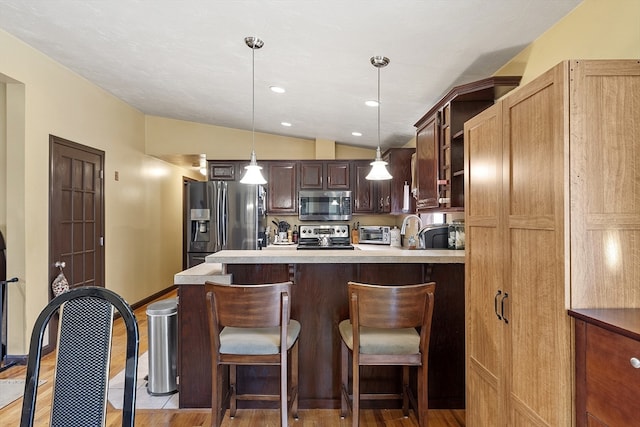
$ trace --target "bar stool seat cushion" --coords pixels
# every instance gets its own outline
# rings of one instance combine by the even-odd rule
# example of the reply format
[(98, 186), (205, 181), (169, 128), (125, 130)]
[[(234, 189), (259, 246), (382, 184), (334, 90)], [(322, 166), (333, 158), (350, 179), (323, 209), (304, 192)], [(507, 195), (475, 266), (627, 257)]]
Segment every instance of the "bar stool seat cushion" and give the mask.
[[(399, 355), (415, 354), (419, 353), (420, 336), (415, 328), (392, 329), (365, 327), (360, 327), (360, 354), (376, 354)], [(353, 332), (350, 319), (346, 319), (339, 323), (339, 331), (342, 337), (349, 349), (353, 350)]]
[[(220, 354), (226, 354), (267, 355), (280, 353), (280, 327), (252, 328), (224, 327), (220, 334)], [(291, 319), (288, 326), (287, 333), (287, 349), (290, 349), (300, 333), (301, 326), (298, 321)]]

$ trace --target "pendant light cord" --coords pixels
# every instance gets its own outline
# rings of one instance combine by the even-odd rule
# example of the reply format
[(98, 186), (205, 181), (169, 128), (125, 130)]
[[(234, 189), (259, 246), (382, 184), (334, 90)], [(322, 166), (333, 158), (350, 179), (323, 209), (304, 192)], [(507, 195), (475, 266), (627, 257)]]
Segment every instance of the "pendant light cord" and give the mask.
[(377, 110), (378, 132), (378, 151), (380, 148), (380, 67), (377, 67), (378, 82), (377, 93)]
[(252, 152), (255, 152), (255, 46), (252, 50)]

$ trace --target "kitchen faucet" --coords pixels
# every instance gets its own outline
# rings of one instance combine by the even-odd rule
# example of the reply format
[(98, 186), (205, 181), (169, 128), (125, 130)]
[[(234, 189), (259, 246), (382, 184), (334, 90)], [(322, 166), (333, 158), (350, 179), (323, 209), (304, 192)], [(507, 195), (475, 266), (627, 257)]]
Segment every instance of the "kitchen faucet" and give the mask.
[(422, 222), (421, 218), (417, 215), (413, 214), (406, 216), (403, 221), (401, 227), (401, 235), (405, 235), (406, 231), (406, 229), (409, 219), (414, 218), (418, 220), (418, 229), (419, 231), (422, 227)]

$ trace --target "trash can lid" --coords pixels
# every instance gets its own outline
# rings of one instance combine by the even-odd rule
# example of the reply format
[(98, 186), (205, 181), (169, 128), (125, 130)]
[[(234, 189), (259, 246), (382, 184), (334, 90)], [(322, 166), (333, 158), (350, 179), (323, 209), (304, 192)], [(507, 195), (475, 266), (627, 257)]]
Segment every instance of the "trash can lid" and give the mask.
[(147, 307), (146, 314), (151, 315), (166, 315), (173, 314), (177, 312), (177, 298), (172, 298), (170, 299), (162, 300), (151, 304)]

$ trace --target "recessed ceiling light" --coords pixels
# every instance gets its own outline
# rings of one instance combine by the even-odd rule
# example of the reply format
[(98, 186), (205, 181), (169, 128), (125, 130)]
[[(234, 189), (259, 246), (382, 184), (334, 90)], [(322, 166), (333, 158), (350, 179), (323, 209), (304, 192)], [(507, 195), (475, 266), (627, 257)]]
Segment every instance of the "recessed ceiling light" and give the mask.
[(291, 127), (292, 125), (291, 123), (287, 122), (281, 122), (281, 125), (287, 127)]
[(362, 136), (362, 133), (360, 132), (354, 132), (356, 131), (352, 132), (353, 137), (354, 136), (358, 136), (356, 137)]
[(276, 86), (271, 86), (270, 88), (273, 92), (281, 94), (286, 92), (284, 88)]
[(374, 100), (369, 100), (365, 102), (365, 106), (366, 105), (370, 107), (376, 107), (378, 106), (378, 102)]

